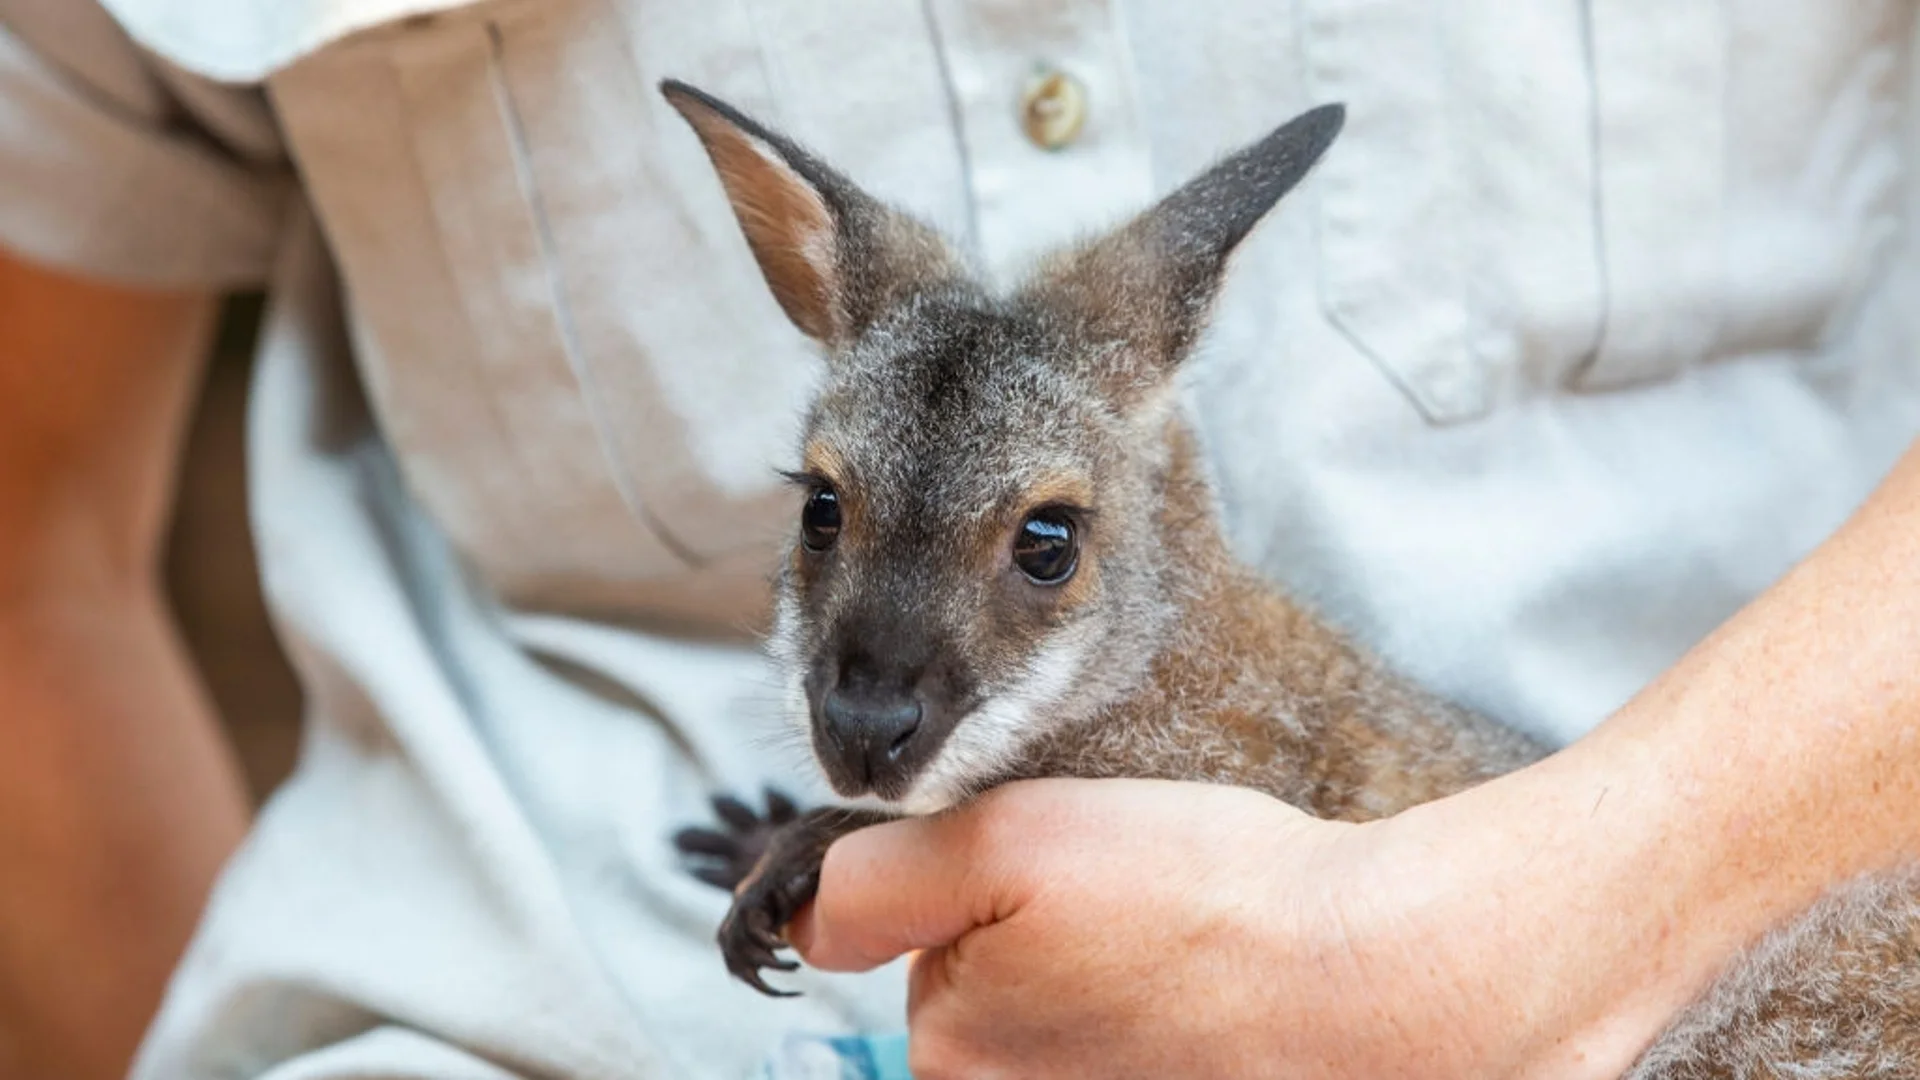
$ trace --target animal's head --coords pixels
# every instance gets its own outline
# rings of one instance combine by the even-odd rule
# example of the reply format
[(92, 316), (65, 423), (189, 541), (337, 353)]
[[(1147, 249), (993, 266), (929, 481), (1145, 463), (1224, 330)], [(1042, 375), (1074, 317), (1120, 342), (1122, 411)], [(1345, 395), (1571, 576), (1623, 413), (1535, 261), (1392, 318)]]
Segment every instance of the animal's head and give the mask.
[(704, 143), (772, 293), (795, 325), (824, 348), (829, 372), (807, 419), (802, 458), (793, 474), (803, 505), (780, 581), (774, 642), (828, 780), (843, 797), (872, 795), (914, 811), (938, 810), (998, 777), (1030, 738), (1081, 718), (1143, 678), (1155, 636), (1167, 619), (1165, 522), (1159, 520), (1175, 399), (1171, 376), (1199, 337), (1231, 251), (1325, 151), (1343, 122), (1338, 105), (1314, 109), (1218, 164), (1115, 232), (1043, 261), (1027, 283), (1005, 297), (988, 292), (937, 233), (871, 197), (800, 147), (692, 87), (668, 81), (661, 89)]

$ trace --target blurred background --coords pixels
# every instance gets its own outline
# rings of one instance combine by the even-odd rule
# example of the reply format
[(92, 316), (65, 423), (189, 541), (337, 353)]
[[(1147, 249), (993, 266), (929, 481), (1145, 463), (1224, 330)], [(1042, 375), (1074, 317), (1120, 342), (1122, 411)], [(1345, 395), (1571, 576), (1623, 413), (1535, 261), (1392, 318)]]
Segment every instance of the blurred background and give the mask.
[(260, 593), (246, 506), (245, 471), (245, 407), (261, 304), (257, 295), (232, 298), (206, 374), (183, 463), (166, 564), (167, 582), (184, 634), (241, 759), (256, 805), (288, 773), (297, 750), (300, 710), (300, 691), (268, 622)]

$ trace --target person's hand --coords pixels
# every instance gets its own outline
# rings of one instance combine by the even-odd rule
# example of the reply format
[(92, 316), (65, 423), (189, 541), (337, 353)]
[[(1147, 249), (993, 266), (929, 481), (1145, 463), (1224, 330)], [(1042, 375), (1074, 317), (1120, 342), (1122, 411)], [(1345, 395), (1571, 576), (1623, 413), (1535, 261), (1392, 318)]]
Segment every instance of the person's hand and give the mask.
[(818, 900), (789, 930), (808, 962), (829, 970), (865, 970), (917, 949), (910, 990), (911, 1063), (916, 1080), (956, 1077), (1421, 1077), (1501, 1075), (1487, 1067), (1515, 1047), (1484, 1044), (1511, 1015), (1456, 976), (1448, 945), (1474, 928), (1447, 925), (1446, 885), (1428, 875), (1444, 868), (1379, 865), (1371, 827), (1316, 821), (1267, 796), (1243, 789), (1167, 782), (1045, 780), (1008, 785), (953, 813), (876, 827), (846, 837), (827, 854)]

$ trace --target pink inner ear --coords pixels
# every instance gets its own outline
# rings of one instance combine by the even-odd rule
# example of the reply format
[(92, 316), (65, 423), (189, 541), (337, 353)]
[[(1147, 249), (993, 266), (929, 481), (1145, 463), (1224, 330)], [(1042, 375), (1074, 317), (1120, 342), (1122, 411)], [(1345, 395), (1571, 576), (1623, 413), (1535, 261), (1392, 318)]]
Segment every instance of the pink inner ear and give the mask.
[(676, 102), (705, 145), (730, 200), (742, 230), (774, 296), (791, 321), (807, 335), (824, 343), (837, 339), (840, 329), (834, 310), (834, 219), (823, 198), (803, 179), (767, 147), (714, 112), (696, 104)]

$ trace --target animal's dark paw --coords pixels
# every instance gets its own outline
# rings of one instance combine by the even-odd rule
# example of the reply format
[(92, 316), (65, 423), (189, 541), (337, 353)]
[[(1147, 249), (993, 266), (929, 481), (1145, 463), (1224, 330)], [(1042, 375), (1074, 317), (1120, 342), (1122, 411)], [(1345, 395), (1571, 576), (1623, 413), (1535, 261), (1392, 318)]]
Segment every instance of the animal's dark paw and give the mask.
[(756, 811), (740, 800), (724, 795), (714, 796), (710, 802), (721, 824), (720, 828), (691, 827), (680, 830), (674, 837), (674, 844), (687, 861), (689, 872), (701, 881), (729, 891), (737, 889), (751, 874), (768, 848), (775, 833), (798, 818), (798, 810), (790, 798), (769, 787), (764, 793), (765, 813)]
[(762, 970), (793, 971), (800, 965), (779, 955), (787, 946), (784, 930), (796, 913), (813, 899), (818, 887), (820, 864), (818, 848), (813, 845), (776, 843), (752, 874), (737, 889), (734, 902), (716, 936), (730, 973), (770, 997), (796, 996), (796, 992), (776, 989), (765, 982)]
[(692, 872), (703, 880), (732, 890), (735, 899), (716, 936), (728, 968), (733, 975), (769, 996), (796, 996), (769, 986), (762, 977), (763, 970), (795, 971), (799, 964), (780, 955), (787, 946), (784, 931), (791, 920), (817, 893), (825, 852), (836, 839), (864, 826), (888, 820), (892, 815), (875, 810), (823, 807), (799, 815), (791, 799), (768, 790), (764, 815), (729, 797), (714, 798), (713, 806), (725, 829), (686, 828), (674, 838), (677, 846), (695, 865)]
[(791, 799), (776, 790), (766, 789), (764, 813), (731, 796), (714, 796), (712, 803), (720, 828), (693, 827), (681, 830), (673, 840), (696, 878), (734, 893), (734, 902), (719, 930), (718, 940), (730, 973), (770, 996), (794, 996), (794, 992), (777, 990), (766, 983), (760, 973), (765, 969), (793, 971), (799, 964), (778, 955), (786, 946), (783, 929), (796, 912), (811, 899), (817, 887), (821, 845), (804, 839), (811, 831)]

